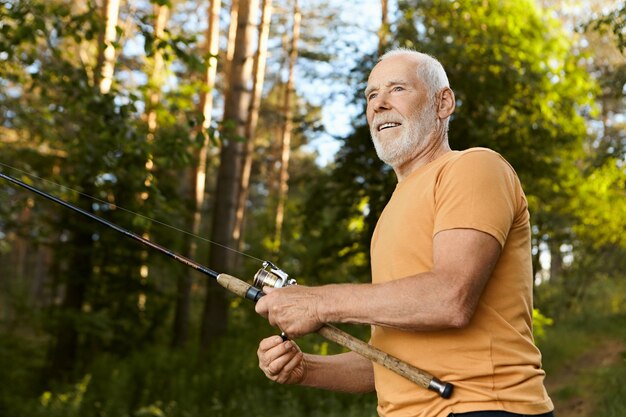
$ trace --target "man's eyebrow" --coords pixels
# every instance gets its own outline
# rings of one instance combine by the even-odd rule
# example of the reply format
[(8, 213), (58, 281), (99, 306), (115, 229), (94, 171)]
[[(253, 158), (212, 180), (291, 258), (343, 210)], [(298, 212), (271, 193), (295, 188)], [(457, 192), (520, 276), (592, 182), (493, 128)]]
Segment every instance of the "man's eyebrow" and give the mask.
[[(385, 83), (385, 87), (389, 87), (393, 85), (397, 85), (404, 86), (408, 84), (406, 81), (402, 80), (391, 80)], [(378, 87), (370, 86), (369, 86), (365, 89), (364, 94), (366, 97), (373, 91), (379, 90), (378, 89)]]

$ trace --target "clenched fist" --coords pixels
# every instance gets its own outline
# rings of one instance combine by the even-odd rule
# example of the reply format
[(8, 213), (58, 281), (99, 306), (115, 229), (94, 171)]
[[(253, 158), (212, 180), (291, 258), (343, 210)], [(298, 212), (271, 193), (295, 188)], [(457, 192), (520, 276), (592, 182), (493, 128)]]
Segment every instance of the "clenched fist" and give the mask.
[(278, 335), (263, 339), (260, 343), (257, 352), (259, 360), (259, 367), (270, 380), (283, 384), (298, 384), (302, 382), (306, 374), (306, 363), (304, 359), (304, 355), (296, 344), (291, 340), (284, 341)]

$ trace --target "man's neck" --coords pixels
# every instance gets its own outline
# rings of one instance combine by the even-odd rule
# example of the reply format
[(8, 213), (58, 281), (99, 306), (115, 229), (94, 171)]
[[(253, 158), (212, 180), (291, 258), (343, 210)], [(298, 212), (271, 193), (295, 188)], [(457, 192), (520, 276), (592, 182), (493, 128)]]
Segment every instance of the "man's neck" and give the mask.
[(451, 151), (448, 141), (447, 135), (438, 141), (434, 141), (430, 143), (438, 143), (438, 146), (428, 148), (421, 152), (414, 158), (397, 167), (393, 167), (399, 183), (400, 182), (412, 173), (421, 167), (435, 160), (441, 156)]

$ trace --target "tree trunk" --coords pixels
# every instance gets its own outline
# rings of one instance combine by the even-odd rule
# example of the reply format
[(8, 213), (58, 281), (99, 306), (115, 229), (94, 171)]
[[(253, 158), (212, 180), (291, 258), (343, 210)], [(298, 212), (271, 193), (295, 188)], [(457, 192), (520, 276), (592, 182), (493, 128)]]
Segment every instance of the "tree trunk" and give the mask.
[[(145, 163), (146, 175), (144, 182), (145, 190), (141, 193), (140, 197), (143, 202), (147, 201), (150, 195), (150, 190), (152, 186), (154, 166), (152, 146), (154, 146), (154, 141), (158, 126), (157, 115), (157, 110), (161, 97), (162, 88), (165, 81), (165, 63), (162, 51), (157, 48), (152, 58), (147, 71), (149, 78), (147, 95), (146, 118), (147, 128), (146, 142), (148, 146), (148, 155)], [(154, 25), (154, 34), (157, 39), (162, 39), (165, 35), (165, 29), (170, 13), (169, 6), (153, 4), (153, 9), (155, 18)], [(149, 267), (148, 263), (149, 253), (148, 249), (142, 249), (140, 256), (142, 263), (140, 270), (141, 282), (145, 285), (149, 276)], [(143, 310), (145, 308), (146, 296), (143, 292), (138, 295), (138, 307)], [(149, 228), (146, 228), (143, 234), (144, 238), (150, 240), (150, 233)]]
[[(47, 368), (44, 375), (45, 381), (61, 379), (75, 369), (78, 357), (79, 343), (79, 333), (77, 327), (77, 320), (85, 300), (87, 288), (92, 279), (92, 256), (93, 243), (91, 230), (77, 225), (72, 238), (63, 248), (68, 248), (71, 252), (69, 258), (69, 267), (65, 275), (65, 293), (60, 307), (52, 344), (47, 354)], [(107, 94), (110, 90), (112, 84), (115, 59), (115, 48), (113, 44), (116, 39), (116, 28), (120, 4), (119, 0), (104, 0), (102, 11), (104, 22), (104, 30), (99, 35), (99, 41), (94, 80), (99, 89), (101, 94)], [(88, 183), (82, 183), (82, 188), (86, 194), (93, 195), (92, 186)], [(65, 256), (59, 253), (55, 256)]]
[(557, 241), (550, 240), (548, 244), (549, 248), (550, 256), (550, 281), (553, 283), (562, 282), (563, 262), (562, 254), (560, 249), (561, 243)]
[(252, 99), (250, 106), (248, 121), (246, 125), (246, 138), (248, 138), (245, 151), (243, 170), (240, 187), (241, 189), (237, 206), (236, 219), (234, 231), (234, 238), (237, 243), (237, 247), (241, 249), (243, 242), (243, 227), (245, 216), (246, 203), (248, 196), (256, 130), (258, 119), (265, 74), (266, 61), (267, 57), (267, 44), (271, 20), (272, 10), (272, 0), (263, 0), (261, 7), (262, 13), (258, 31), (259, 33), (256, 53), (253, 68), (253, 76)]
[[(233, 234), (244, 159), (246, 126), (251, 97), (247, 86), (251, 84), (252, 56), (252, 40), (259, 0), (240, 0), (239, 6), (236, 42), (230, 75), (229, 90), (225, 99), (224, 124), (222, 132), (222, 147), (216, 189), (215, 205), (213, 215), (211, 241), (232, 249), (235, 243)], [(227, 323), (227, 303), (224, 290), (213, 280), (208, 281), (203, 317), (201, 337), (201, 345), (206, 348), (214, 340), (225, 332)], [(218, 272), (233, 272), (234, 252), (213, 244), (210, 255), (210, 266)]]
[(234, 55), (238, 24), (239, 0), (232, 0), (231, 4), (229, 26), (227, 42), (226, 56), (224, 60), (223, 70), (224, 78), (224, 96), (226, 97), (230, 88), (229, 84), (230, 80), (229, 80), (231, 72), (232, 62)]
[(120, 0), (104, 0), (103, 7), (104, 27), (104, 31), (99, 34), (99, 41), (98, 56), (95, 75), (95, 80), (102, 94), (107, 94), (111, 88), (113, 77), (115, 61), (115, 48), (113, 44), (116, 39), (116, 29), (119, 11)]
[[(148, 69), (149, 76), (148, 95), (148, 100), (146, 112), (146, 119), (148, 127), (148, 142), (152, 144), (157, 128), (157, 108), (161, 98), (161, 90), (164, 83), (165, 77), (164, 71), (165, 67), (162, 51), (157, 48), (152, 59), (151, 68)], [(154, 34), (157, 39), (164, 38), (166, 25), (169, 17), (170, 11), (168, 6), (160, 6), (155, 4), (153, 7), (155, 16), (154, 29)], [(149, 172), (152, 170), (152, 161), (150, 156), (147, 166)]]
[[(200, 231), (204, 201), (209, 143), (208, 130), (211, 124), (211, 116), (213, 105), (213, 91), (215, 84), (219, 43), (219, 15), (221, 7), (221, 0), (211, 0), (209, 4), (206, 50), (211, 56), (203, 79), (208, 90), (200, 95), (200, 109), (203, 115), (203, 122), (201, 131), (204, 136), (203, 146), (195, 153), (196, 166), (189, 170), (189, 178), (190, 186), (188, 190), (189, 194), (188, 199), (193, 202), (193, 211), (190, 230), (194, 235), (198, 235)], [(187, 274), (179, 276), (177, 287), (177, 300), (174, 323), (172, 344), (175, 348), (184, 346), (188, 342), (191, 293), (192, 270), (188, 270)], [(193, 260), (197, 253), (197, 245), (194, 237), (186, 236), (186, 256)], [(193, 131), (194, 135), (201, 132)]]
[(298, 0), (295, 0), (293, 20), (293, 32), (289, 58), (289, 71), (288, 80), (285, 93), (283, 109), (284, 119), (284, 124), (281, 141), (281, 160), (277, 204), (275, 220), (274, 252), (278, 253), (280, 250), (285, 207), (288, 190), (288, 184), (289, 174), (288, 174), (291, 146), (291, 137), (293, 121), (292, 97), (293, 95), (295, 75), (294, 70), (296, 61), (298, 54), (297, 46), (299, 39), (300, 23), (301, 17)]
[[(62, 251), (69, 250), (68, 265), (66, 269), (61, 271), (64, 275), (64, 294), (63, 301), (59, 309), (52, 345), (48, 352), (47, 367), (44, 377), (44, 381), (57, 380), (65, 380), (76, 367), (78, 357), (79, 343), (78, 318), (81, 313), (88, 286), (92, 279), (92, 257), (93, 243), (90, 225), (74, 224), (72, 237), (67, 243), (60, 246), (58, 250)], [(89, 185), (83, 184), (82, 188), (87, 195), (94, 195)], [(63, 257), (62, 253), (58, 253), (54, 256)]]
[(383, 55), (387, 47), (388, 43), (389, 30), (388, 13), (388, 0), (381, 0), (381, 24), (378, 35), (379, 39), (378, 48), (378, 55), (379, 57)]

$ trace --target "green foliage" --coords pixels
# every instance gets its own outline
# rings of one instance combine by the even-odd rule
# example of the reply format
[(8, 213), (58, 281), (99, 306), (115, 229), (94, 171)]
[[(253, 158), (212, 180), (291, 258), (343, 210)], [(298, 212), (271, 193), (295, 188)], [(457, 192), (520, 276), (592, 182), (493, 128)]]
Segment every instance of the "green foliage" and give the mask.
[(615, 271), (623, 271), (626, 266), (626, 260), (623, 249), (613, 246), (605, 246), (595, 249), (587, 247), (576, 249), (577, 257), (575, 262), (564, 270), (558, 280), (549, 281), (538, 287), (536, 293), (536, 303), (542, 306), (542, 310), (547, 315), (559, 321), (571, 315), (591, 315), (602, 314), (606, 315), (623, 314), (626, 310), (626, 282), (623, 275)]
[(573, 226), (573, 232), (582, 239), (589, 241), (596, 248), (613, 245), (626, 249), (626, 237), (623, 232), (626, 228), (626, 220), (620, 213), (626, 213), (626, 167), (623, 166), (623, 162), (612, 159), (608, 159), (603, 165), (593, 170), (587, 177), (580, 181), (576, 196), (573, 200), (571, 210), (580, 221)]
[[(0, 143), (3, 161), (70, 188), (46, 187), (43, 181), (36, 181), (36, 186), (139, 234), (150, 232), (153, 239), (170, 246), (181, 244), (183, 239), (160, 229), (153, 231), (146, 217), (130, 216), (118, 209), (117, 205), (153, 218), (182, 226), (184, 219), (171, 220), (171, 213), (182, 209), (181, 200), (165, 198), (178, 193), (178, 177), (171, 172), (183, 169), (190, 161), (189, 121), (195, 112), (192, 97), (194, 92), (182, 82), (181, 89), (167, 94), (157, 110), (160, 129), (152, 141), (147, 140), (147, 129), (140, 110), (144, 105), (142, 87), (126, 88), (115, 82), (109, 94), (101, 94), (95, 83), (91, 63), (84, 60), (80, 50), (85, 54), (95, 51), (94, 36), (101, 28), (101, 19), (91, 2), (84, 13), (74, 15), (65, 2), (19, 1), (1, 4), (3, 65), (0, 71), (0, 120), (3, 131), (10, 132), (12, 141)], [(121, 352), (138, 349), (157, 339), (169, 314), (174, 287), (172, 263), (151, 262), (140, 245), (57, 206), (24, 193), (11, 190), (12, 201), (29, 201), (32, 208), (30, 220), (17, 222), (20, 207), (16, 204), (3, 229), (37, 237), (52, 251), (54, 261), (52, 299), (68, 294), (62, 306), (51, 303), (46, 310), (45, 328), (52, 337), (51, 347), (62, 329), (70, 329), (77, 336), (78, 352), (71, 365), (76, 372), (89, 365), (93, 354), (100, 351)], [(179, 59), (192, 56), (187, 50), (193, 39), (171, 35), (167, 45)], [(147, 263), (155, 266), (148, 281), (141, 279), (140, 268)], [(149, 157), (158, 165), (149, 171), (145, 165)], [(97, 197), (99, 201), (87, 201), (81, 194)], [(57, 397), (51, 404), (64, 403)]]
[[(185, 351), (172, 351), (157, 345), (123, 356), (109, 354), (99, 355), (90, 368), (89, 373), (77, 378), (75, 383), (60, 385), (29, 398), (20, 389), (13, 389), (12, 398), (5, 397), (0, 407), (7, 415), (20, 415), (56, 417), (125, 416), (200, 416), (207, 415), (224, 417), (253, 416), (263, 417), (320, 416), (375, 416), (375, 396), (340, 394), (294, 387), (283, 387), (268, 381), (256, 366), (256, 341), (273, 331), (257, 317), (248, 322), (234, 322), (230, 333), (212, 351), (201, 353), (193, 349)], [(320, 352), (324, 345), (319, 345), (319, 337), (308, 337), (299, 342), (309, 351)], [(251, 304), (236, 308), (251, 310)], [(26, 386), (19, 384), (16, 388), (27, 390)]]
[(557, 323), (548, 330), (547, 335), (539, 344), (543, 357), (543, 366), (549, 378), (560, 382), (550, 394), (557, 403), (556, 412), (563, 413), (558, 407), (560, 401), (583, 403), (590, 403), (592, 407), (584, 407), (593, 415), (622, 416), (626, 410), (623, 398), (626, 379), (626, 341), (623, 330), (626, 323), (626, 317), (622, 314), (613, 315), (595, 314), (583, 314), (570, 317)]
[(554, 325), (554, 319), (547, 317), (540, 312), (540, 310), (535, 308), (533, 311), (533, 333), (536, 341), (545, 340), (547, 331), (547, 327)]

